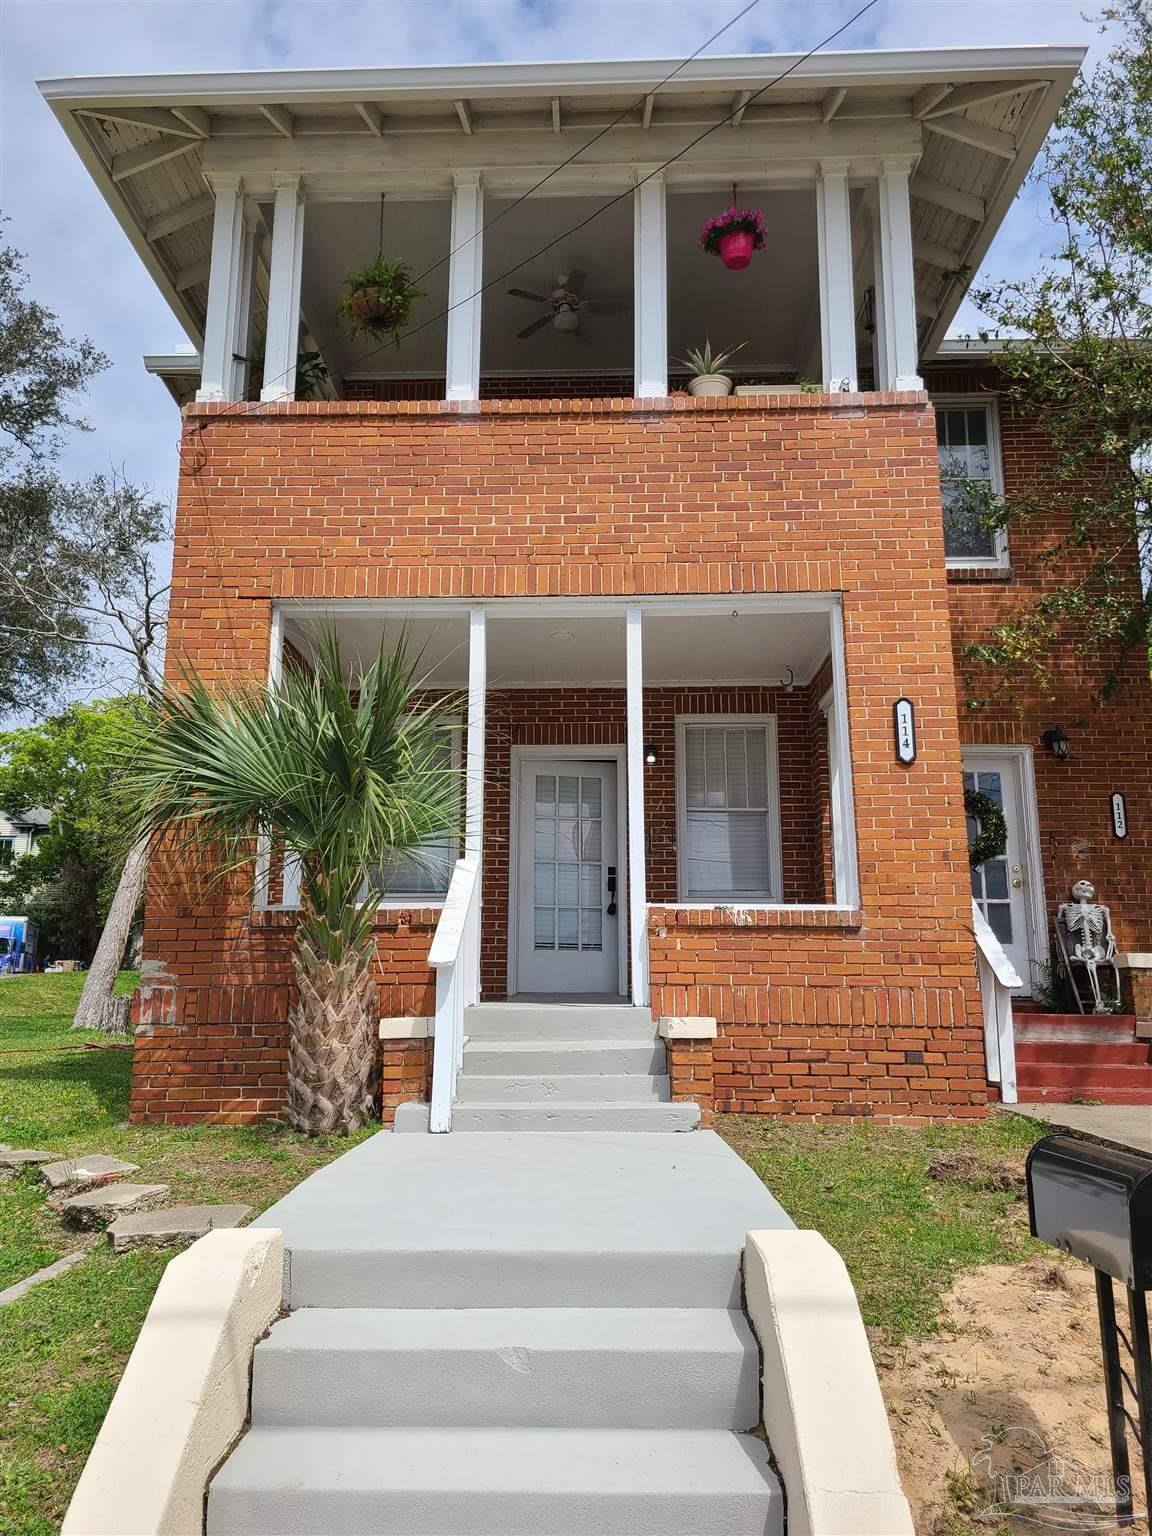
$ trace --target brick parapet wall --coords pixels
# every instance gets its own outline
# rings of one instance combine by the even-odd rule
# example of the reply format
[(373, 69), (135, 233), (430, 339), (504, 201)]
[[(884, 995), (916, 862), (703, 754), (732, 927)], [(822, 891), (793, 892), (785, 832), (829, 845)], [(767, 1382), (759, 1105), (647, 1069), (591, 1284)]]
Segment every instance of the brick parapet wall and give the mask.
[[(348, 402), (189, 408), (185, 416), (168, 666), (191, 662), (211, 678), (259, 681), (267, 675), (272, 604), (276, 599), (630, 595), (842, 592), (864, 928), (790, 918), (725, 930), (721, 960), (685, 956), (684, 938), (717, 939), (707, 923), (668, 925), (676, 943), (653, 942), (652, 979), (656, 992), (707, 991), (709, 1006), (663, 1010), (711, 1013), (725, 1037), (750, 1014), (755, 996), (771, 997), (779, 1031), (808, 1029), (794, 1000), (813, 983), (842, 995), (862, 976), (881, 1019), (907, 1008), (925, 1039), (947, 1000), (955, 1030), (978, 1024), (959, 774), (958, 739), (932, 416), (922, 394), (712, 400), (488, 401), (464, 410), (438, 402)], [(160, 865), (150, 882), (145, 947), (185, 984), (280, 985), (287, 980), (287, 923), (256, 921), (240, 894), (218, 891), (190, 899), (176, 874)], [(398, 993), (381, 1011), (425, 1015), (432, 1012), (426, 958), (432, 927), (398, 920), (379, 934), (381, 979)], [(884, 1061), (866, 1078), (883, 1113), (920, 1112), (922, 1090)], [(909, 770), (892, 760), (891, 702), (903, 692), (917, 701), (920, 758)], [(787, 874), (797, 894), (817, 890), (812, 835), (804, 861)], [(811, 734), (811, 704), (797, 692), (774, 701)], [(954, 1092), (953, 1062), (932, 1061), (925, 1091)], [(978, 1052), (964, 1058), (969, 1094), (983, 1093)], [(761, 1092), (751, 1071), (729, 1096), (750, 1102)], [(843, 1101), (867, 1112), (867, 1089), (852, 1086)], [(896, 1024), (877, 1022), (871, 1049), (877, 1053)], [(668, 881), (670, 864), (654, 849), (654, 879)], [(838, 1024), (828, 1021), (821, 1048), (834, 1049)]]

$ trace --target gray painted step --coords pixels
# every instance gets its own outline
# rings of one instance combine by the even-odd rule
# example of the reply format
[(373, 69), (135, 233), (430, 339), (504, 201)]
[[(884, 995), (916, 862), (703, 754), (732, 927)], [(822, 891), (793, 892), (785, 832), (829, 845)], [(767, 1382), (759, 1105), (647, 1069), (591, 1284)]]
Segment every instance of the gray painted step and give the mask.
[(322, 1532), (327, 1536), (448, 1536), (454, 1532), (479, 1536), (649, 1536), (777, 1536), (783, 1529), (782, 1497), (762, 1442), (755, 1437), (714, 1431), (507, 1429), (252, 1429), (214, 1479), (208, 1505), (207, 1536), (293, 1536)]
[(420, 1426), (748, 1430), (759, 1422), (759, 1353), (743, 1313), (721, 1309), (661, 1310), (557, 1308), (443, 1310), (307, 1309), (278, 1322), (254, 1353), (251, 1416), (257, 1426)]
[(482, 1102), (508, 1104), (553, 1104), (619, 1101), (666, 1103), (670, 1101), (670, 1086), (668, 1076), (559, 1073), (544, 1075), (490, 1075), (468, 1076), (467, 1071), (458, 1080), (458, 1102), (463, 1104)]
[(727, 1308), (740, 1306), (740, 1260), (746, 1233), (755, 1228), (789, 1228), (793, 1224), (754, 1172), (712, 1131), (687, 1135), (400, 1135), (378, 1133), (304, 1180), (256, 1220), (255, 1227), (282, 1229), (289, 1260), (285, 1301), (291, 1307), (496, 1308), (525, 1307)]
[(555, 1074), (564, 1073), (646, 1074), (663, 1072), (667, 1063), (663, 1042), (609, 1039), (601, 1040), (521, 1039), (501, 1040), (484, 1038), (467, 1042), (464, 1049), (463, 1071), (466, 1076)]
[[(547, 1132), (599, 1133), (634, 1132), (657, 1133), (694, 1131), (699, 1125), (700, 1109), (694, 1102), (652, 1103), (619, 1101), (587, 1103), (538, 1103), (511, 1104), (484, 1102), (459, 1102), (453, 1107), (452, 1132), (468, 1133)], [(398, 1133), (427, 1133), (429, 1125), (428, 1106), (410, 1102), (397, 1108), (393, 1130)]]
[(629, 1005), (518, 1003), (482, 1004), (465, 1009), (464, 1032), (469, 1039), (508, 1040), (517, 1039), (653, 1041), (655, 1033), (650, 1010)]

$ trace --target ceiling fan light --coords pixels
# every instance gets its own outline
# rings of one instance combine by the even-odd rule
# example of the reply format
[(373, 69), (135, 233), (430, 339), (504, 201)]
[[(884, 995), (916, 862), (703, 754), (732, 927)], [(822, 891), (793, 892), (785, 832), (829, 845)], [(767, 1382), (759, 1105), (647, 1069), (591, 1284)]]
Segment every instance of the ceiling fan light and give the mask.
[(553, 319), (553, 324), (555, 329), (562, 332), (573, 332), (579, 328), (579, 316), (576, 310), (565, 305), (558, 308)]

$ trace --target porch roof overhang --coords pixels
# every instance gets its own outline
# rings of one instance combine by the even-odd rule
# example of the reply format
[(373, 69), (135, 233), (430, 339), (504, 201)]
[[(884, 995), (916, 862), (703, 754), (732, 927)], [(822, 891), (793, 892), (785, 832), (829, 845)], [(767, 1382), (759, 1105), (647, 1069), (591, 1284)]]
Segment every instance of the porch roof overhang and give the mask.
[(453, 169), (535, 172), (564, 160), (620, 113), (626, 116), (572, 169), (589, 183), (634, 164), (661, 164), (701, 131), (731, 116), (731, 121), (669, 170), (669, 182), (736, 175), (751, 185), (771, 173), (786, 178), (830, 155), (864, 166), (886, 152), (909, 153), (915, 162), (912, 209), (923, 354), (930, 355), (944, 336), (1084, 57), (1081, 47), (1024, 46), (720, 57), (696, 60), (663, 84), (678, 61), (612, 61), (65, 78), (40, 81), (40, 89), (166, 300), (195, 345), (203, 342), (214, 171), (245, 171), (257, 195), (274, 173), (298, 171), (310, 196), (349, 196), (353, 184), (448, 190)]

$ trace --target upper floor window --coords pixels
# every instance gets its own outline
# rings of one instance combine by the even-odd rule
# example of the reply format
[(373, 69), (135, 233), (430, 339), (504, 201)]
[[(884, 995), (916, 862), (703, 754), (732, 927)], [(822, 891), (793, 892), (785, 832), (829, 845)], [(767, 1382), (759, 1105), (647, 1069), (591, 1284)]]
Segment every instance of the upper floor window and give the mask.
[(1007, 563), (1007, 547), (1003, 532), (987, 525), (988, 496), (1003, 494), (997, 416), (994, 402), (983, 397), (977, 400), (961, 398), (935, 401), (938, 451), (944, 512), (945, 551), (949, 566), (1001, 567)]

